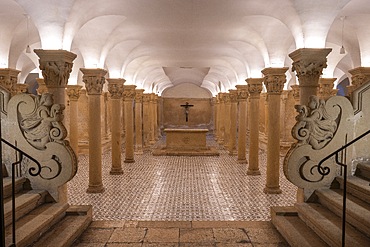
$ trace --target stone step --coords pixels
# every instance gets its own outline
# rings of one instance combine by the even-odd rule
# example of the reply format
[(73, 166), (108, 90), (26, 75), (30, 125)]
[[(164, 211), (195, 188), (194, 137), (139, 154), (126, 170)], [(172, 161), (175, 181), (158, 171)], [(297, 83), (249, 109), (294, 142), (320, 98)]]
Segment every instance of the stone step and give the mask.
[[(45, 202), (45, 198), (47, 194), (47, 191), (33, 190), (26, 193), (18, 194), (16, 194), (15, 203), (16, 211), (15, 209), (16, 215), (16, 220), (17, 220), (24, 216)], [(12, 202), (11, 197), (4, 199), (4, 212), (5, 226), (11, 225), (12, 221)]]
[(293, 207), (271, 207), (271, 222), (279, 232), (292, 247), (328, 247), (328, 245), (311, 229), (301, 220), (298, 216), (297, 210)]
[(355, 175), (366, 179), (370, 181), (370, 164), (366, 163), (361, 163), (357, 165), (357, 169), (356, 170)]
[[(347, 194), (346, 207), (346, 221), (360, 231), (366, 235), (370, 237), (370, 205), (355, 197), (351, 195)], [(342, 216), (343, 201), (342, 190), (336, 189), (318, 189), (315, 193), (318, 197), (320, 203), (341, 218)]]
[[(347, 177), (347, 193), (351, 194), (362, 200), (367, 203), (370, 204), (370, 182), (366, 180), (356, 176), (351, 176)], [(343, 185), (344, 181), (343, 177), (337, 177), (336, 179), (340, 184), (340, 188), (343, 189)]]
[[(16, 247), (22, 247), (29, 246), (36, 241), (46, 232), (54, 225), (62, 219), (65, 215), (68, 208), (68, 204), (50, 203), (45, 203), (32, 211), (28, 214), (20, 219), (16, 223)], [(10, 246), (12, 239), (12, 227), (11, 225), (6, 228), (6, 246)]]
[(85, 231), (90, 224), (92, 220), (92, 206), (70, 206), (66, 212), (66, 216), (51, 229), (45, 234), (35, 243), (34, 243), (33, 247), (67, 247), (71, 246), (76, 239)]
[[(342, 222), (341, 218), (336, 215), (328, 209), (322, 205), (315, 203), (297, 203), (296, 208), (299, 216), (305, 223), (309, 227), (322, 239), (330, 246), (334, 247), (337, 246), (339, 247), (342, 246), (341, 242)], [(370, 243), (370, 238), (358, 231), (353, 227), (349, 224), (346, 224), (346, 237), (345, 246), (367, 247)]]
[[(7, 178), (3, 178), (3, 186), (4, 198), (7, 198), (11, 196), (12, 194), (12, 178), (10, 177), (5, 177)], [(15, 178), (15, 193), (16, 193), (20, 192), (23, 188), (23, 184), (26, 182), (26, 178), (22, 177), (18, 177), (20, 178)]]

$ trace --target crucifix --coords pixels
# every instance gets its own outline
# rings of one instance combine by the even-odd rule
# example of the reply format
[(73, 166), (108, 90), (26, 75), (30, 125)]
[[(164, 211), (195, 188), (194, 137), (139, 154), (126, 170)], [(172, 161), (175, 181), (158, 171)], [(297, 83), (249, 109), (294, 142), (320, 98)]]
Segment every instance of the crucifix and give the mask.
[(189, 108), (195, 106), (193, 105), (192, 105), (187, 102), (185, 103), (187, 104), (181, 105), (179, 106), (184, 107), (185, 111), (186, 121), (187, 123), (188, 121)]

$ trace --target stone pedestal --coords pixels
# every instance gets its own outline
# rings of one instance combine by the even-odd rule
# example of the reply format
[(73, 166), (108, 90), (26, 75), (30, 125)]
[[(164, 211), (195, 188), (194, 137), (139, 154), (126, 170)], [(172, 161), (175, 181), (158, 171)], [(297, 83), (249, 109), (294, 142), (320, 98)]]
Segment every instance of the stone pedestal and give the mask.
[(265, 75), (264, 82), (266, 86), (268, 97), (268, 117), (267, 136), (268, 140), (267, 147), (267, 158), (266, 185), (264, 189), (265, 193), (273, 194), (277, 194), (282, 192), (280, 188), (279, 182), (279, 178), (280, 152), (280, 136), (276, 133), (280, 133), (280, 96), (283, 90), (284, 84), (286, 81), (286, 77), (285, 72), (289, 68), (286, 67), (282, 68), (267, 68), (261, 71)]
[(123, 91), (123, 86), (126, 79), (118, 78), (107, 78), (108, 84), (108, 90), (110, 94), (111, 98), (112, 106), (112, 127), (111, 131), (112, 135), (111, 145), (112, 151), (112, 166), (110, 172), (111, 175), (119, 175), (123, 173), (121, 162), (121, 126), (120, 122), (121, 118), (121, 102)]
[(18, 75), (20, 72), (21, 71), (9, 68), (0, 68), (0, 86), (9, 91), (9, 93), (11, 93), (15, 90), (15, 86), (17, 83), (18, 79)]
[(334, 89), (334, 83), (337, 78), (320, 78), (319, 81), (319, 89), (318, 96), (323, 99), (326, 100), (332, 96), (336, 95), (338, 90), (336, 89)]
[(263, 78), (249, 78), (245, 80), (248, 84), (248, 90), (250, 102), (249, 113), (248, 111), (249, 119), (250, 136), (249, 145), (249, 164), (247, 172), (248, 175), (260, 175), (259, 166), (259, 117), (255, 117), (259, 115), (259, 106), (260, 94), (262, 90), (262, 86)]
[(370, 67), (358, 67), (348, 71), (352, 76), (352, 81), (351, 85), (347, 86), (348, 90), (348, 94), (351, 96), (353, 91), (362, 85), (366, 82), (370, 81)]
[(125, 85), (123, 94), (124, 100), (124, 104), (125, 110), (124, 108), (125, 120), (125, 158), (124, 162), (127, 163), (131, 163), (135, 162), (134, 157), (134, 129), (133, 108), (133, 103), (135, 96), (135, 90), (136, 86), (134, 85)]
[(247, 163), (246, 156), (246, 144), (247, 122), (247, 111), (248, 89), (248, 85), (236, 85), (239, 105), (239, 110), (238, 125), (239, 123), (238, 132), (238, 147), (237, 151), (238, 159), (238, 163)]
[(143, 126), (142, 111), (143, 105), (142, 107), (144, 89), (139, 89), (135, 90), (135, 152), (138, 154), (143, 154)]
[(230, 110), (230, 121), (229, 119), (230, 125), (230, 131), (228, 147), (228, 154), (231, 155), (235, 155), (237, 154), (236, 145), (237, 125), (237, 99), (238, 95), (237, 94), (237, 90), (229, 90), (231, 107)]
[(70, 144), (75, 153), (78, 154), (78, 139), (79, 135), (78, 128), (78, 100), (80, 96), (80, 91), (82, 87), (83, 86), (77, 85), (67, 85), (67, 94), (69, 98), (69, 103), (70, 111), (69, 115), (70, 121), (69, 136)]
[(300, 94), (300, 105), (307, 105), (311, 95), (317, 95), (318, 86), (319, 79), (322, 74), (322, 70), (327, 67), (327, 55), (331, 52), (331, 48), (320, 49), (308, 48), (301, 48), (289, 54), (289, 56), (293, 61), (292, 70), (295, 71), (299, 80)]
[(100, 113), (101, 105), (101, 99), (102, 89), (105, 82), (105, 75), (107, 71), (103, 69), (93, 69), (79, 68), (83, 74), (83, 81), (85, 84), (88, 96), (88, 102), (89, 122), (88, 126), (89, 142), (89, 185), (86, 193), (100, 193), (105, 190), (103, 186), (102, 179), (102, 161), (101, 122), (101, 118), (100, 114), (96, 114), (97, 112)]

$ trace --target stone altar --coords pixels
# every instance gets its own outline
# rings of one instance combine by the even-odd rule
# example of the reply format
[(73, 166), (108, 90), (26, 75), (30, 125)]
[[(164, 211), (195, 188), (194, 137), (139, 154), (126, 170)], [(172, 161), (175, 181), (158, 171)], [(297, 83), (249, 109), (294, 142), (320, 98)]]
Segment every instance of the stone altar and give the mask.
[(170, 155), (179, 156), (183, 155), (188, 156), (199, 155), (210, 156), (215, 155), (219, 155), (218, 151), (213, 147), (207, 146), (206, 139), (206, 135), (209, 129), (199, 129), (185, 128), (181, 129), (171, 128), (163, 129), (166, 137), (166, 141), (164, 147), (163, 145), (153, 150), (153, 155)]

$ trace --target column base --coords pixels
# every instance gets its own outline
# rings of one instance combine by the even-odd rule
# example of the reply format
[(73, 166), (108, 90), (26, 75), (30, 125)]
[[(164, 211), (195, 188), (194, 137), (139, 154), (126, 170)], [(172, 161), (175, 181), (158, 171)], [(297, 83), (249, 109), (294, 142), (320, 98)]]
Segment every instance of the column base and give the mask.
[(265, 187), (263, 191), (264, 193), (269, 194), (280, 194), (282, 193), (282, 189), (281, 191), (280, 187)]
[(126, 159), (125, 158), (124, 163), (133, 163), (136, 161), (133, 159)]
[(105, 189), (102, 184), (100, 185), (95, 186), (89, 185), (89, 186), (87, 190), (86, 189), (86, 193), (102, 193), (106, 190)]
[(247, 175), (258, 176), (256, 175), (261, 175), (261, 172), (258, 170), (248, 170), (247, 173)]
[(123, 170), (121, 169), (111, 169), (110, 174), (111, 175), (122, 175), (123, 174)]
[(249, 162), (245, 159), (239, 159), (236, 161), (240, 164), (246, 164)]
[(233, 156), (237, 155), (237, 151), (235, 150), (231, 150), (233, 151), (228, 151), (228, 155)]

